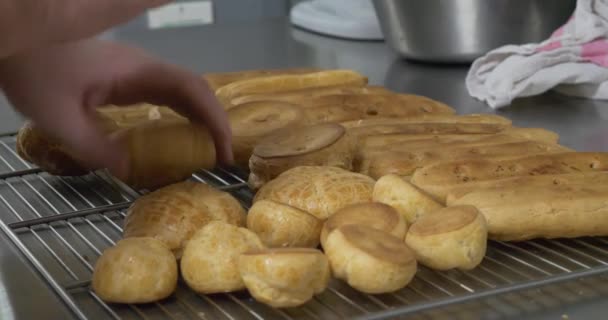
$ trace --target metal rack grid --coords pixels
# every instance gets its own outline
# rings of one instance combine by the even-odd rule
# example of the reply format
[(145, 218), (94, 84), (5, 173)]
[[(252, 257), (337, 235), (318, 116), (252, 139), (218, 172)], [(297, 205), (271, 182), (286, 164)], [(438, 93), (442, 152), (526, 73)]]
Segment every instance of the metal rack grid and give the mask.
[[(41, 171), (21, 159), (15, 152), (15, 135), (7, 135), (0, 138), (0, 227), (38, 270), (79, 319), (343, 319), (348, 318), (375, 319), (411, 316), (422, 319), (449, 319), (498, 318), (536, 311), (552, 306), (604, 294), (608, 291), (600, 284), (608, 282), (608, 237), (529, 241), (518, 243), (490, 242), (485, 260), (475, 270), (468, 272), (457, 271), (436, 272), (421, 266), (414, 280), (404, 289), (391, 294), (367, 295), (356, 291), (341, 281), (333, 280), (327, 290), (302, 307), (278, 310), (256, 302), (245, 292), (210, 295), (198, 295), (181, 283), (175, 294), (163, 301), (144, 305), (107, 305), (88, 287), (95, 262), (103, 250), (121, 239), (122, 223), (128, 206), (141, 194), (101, 173), (95, 173), (82, 177), (56, 177)], [(245, 183), (243, 173), (219, 169), (195, 174), (192, 179), (231, 192), (248, 209), (253, 195)], [(587, 276), (600, 276), (601, 280), (582, 283)]]

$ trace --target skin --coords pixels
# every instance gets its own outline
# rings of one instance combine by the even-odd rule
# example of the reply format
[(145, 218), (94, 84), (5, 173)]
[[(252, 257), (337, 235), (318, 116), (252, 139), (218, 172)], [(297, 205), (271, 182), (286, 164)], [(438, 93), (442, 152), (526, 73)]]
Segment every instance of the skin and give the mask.
[(48, 134), (56, 138), (74, 151), (79, 159), (92, 167), (104, 167), (117, 176), (127, 176), (128, 158), (122, 146), (104, 136), (93, 120), (92, 113), (96, 107), (109, 104), (126, 105), (141, 102), (171, 106), (176, 111), (196, 122), (206, 125), (212, 133), (218, 152), (219, 164), (232, 164), (231, 134), (227, 115), (208, 85), (201, 77), (177, 66), (166, 63), (140, 49), (117, 43), (98, 40), (89, 38), (108, 28), (126, 21), (148, 9), (171, 1), (159, 0), (0, 0), (0, 87), (15, 109)]

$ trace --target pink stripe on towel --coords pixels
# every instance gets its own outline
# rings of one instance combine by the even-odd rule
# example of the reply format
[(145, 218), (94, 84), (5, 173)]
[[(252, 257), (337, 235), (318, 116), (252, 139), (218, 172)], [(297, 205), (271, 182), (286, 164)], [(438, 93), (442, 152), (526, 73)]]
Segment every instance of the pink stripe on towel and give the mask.
[(596, 40), (582, 45), (581, 56), (584, 60), (592, 62), (596, 64), (604, 67), (608, 67), (608, 40)]

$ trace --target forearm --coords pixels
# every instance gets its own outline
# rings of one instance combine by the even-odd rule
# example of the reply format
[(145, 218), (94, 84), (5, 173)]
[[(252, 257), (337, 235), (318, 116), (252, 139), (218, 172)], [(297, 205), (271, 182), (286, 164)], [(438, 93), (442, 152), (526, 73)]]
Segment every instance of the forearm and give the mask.
[(66, 0), (0, 0), (0, 60), (24, 51), (44, 47), (50, 44), (61, 42), (69, 42), (91, 37), (111, 27), (125, 22), (150, 8), (169, 2), (170, 0)]

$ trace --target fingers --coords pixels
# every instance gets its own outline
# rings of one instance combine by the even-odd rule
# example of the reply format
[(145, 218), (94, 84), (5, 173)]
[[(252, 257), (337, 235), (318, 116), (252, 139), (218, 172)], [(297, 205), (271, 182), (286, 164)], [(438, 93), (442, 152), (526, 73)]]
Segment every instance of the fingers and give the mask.
[(55, 110), (66, 110), (70, 114), (61, 114), (59, 113), (55, 116), (45, 116), (41, 114), (35, 116), (31, 119), (37, 127), (55, 138), (70, 150), (70, 154), (76, 158), (91, 170), (103, 169), (106, 168), (114, 175), (118, 177), (125, 177), (128, 172), (128, 155), (122, 146), (105, 136), (99, 122), (95, 117), (93, 111), (88, 111), (75, 103), (67, 101)]
[(168, 106), (188, 118), (193, 122), (203, 125), (209, 129), (214, 141), (219, 164), (229, 165), (233, 164), (232, 135), (227, 114), (205, 81), (198, 77), (175, 67), (159, 63), (142, 69), (135, 74), (126, 77), (114, 83), (108, 98), (105, 104), (125, 105), (143, 102)]

